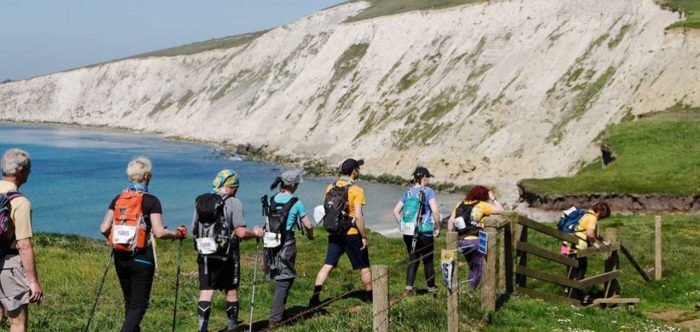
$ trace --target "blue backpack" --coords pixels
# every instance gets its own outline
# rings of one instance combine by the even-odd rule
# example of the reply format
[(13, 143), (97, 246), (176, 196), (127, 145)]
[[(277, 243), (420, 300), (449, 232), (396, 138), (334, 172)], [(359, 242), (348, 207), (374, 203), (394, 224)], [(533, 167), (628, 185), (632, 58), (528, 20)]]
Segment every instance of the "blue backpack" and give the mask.
[(567, 233), (575, 233), (581, 219), (588, 212), (587, 210), (573, 207), (564, 211), (557, 225), (557, 229), (562, 232)]

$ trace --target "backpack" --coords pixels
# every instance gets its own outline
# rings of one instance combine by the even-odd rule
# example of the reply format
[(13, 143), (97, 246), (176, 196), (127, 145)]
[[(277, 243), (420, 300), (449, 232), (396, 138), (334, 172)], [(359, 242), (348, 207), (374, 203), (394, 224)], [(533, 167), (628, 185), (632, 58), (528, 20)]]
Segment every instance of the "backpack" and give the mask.
[(562, 232), (572, 234), (576, 232), (576, 229), (584, 215), (589, 212), (587, 210), (574, 207), (572, 207), (569, 209), (564, 211), (557, 225), (557, 229)]
[(108, 241), (115, 250), (123, 252), (128, 252), (133, 253), (140, 249), (146, 248), (149, 242), (149, 237), (150, 229), (144, 219), (142, 208), (143, 197), (144, 193), (140, 191), (125, 191), (120, 194), (115, 202), (114, 209), (114, 214), (112, 226)]
[(404, 235), (415, 236), (417, 228), (421, 228), (417, 225), (420, 221), (418, 219), (421, 214), (424, 201), (424, 193), (421, 189), (418, 195), (414, 195), (409, 189), (407, 193), (408, 198), (406, 199), (402, 208), (402, 217), (401, 230)]
[(478, 223), (473, 219), (472, 212), (474, 208), (479, 202), (469, 203), (471, 204), (466, 204), (463, 202), (456, 208), (456, 218), (454, 224), (459, 236), (472, 235), (478, 232), (479, 228)]
[(19, 197), (23, 197), (22, 193), (16, 192), (11, 192), (9, 193), (0, 193), (0, 251), (4, 252), (9, 249), (14, 236), (8, 232), (11, 221), (11, 206), (10, 204), (13, 199)]
[(269, 205), (265, 205), (266, 229), (264, 240), (264, 248), (276, 248), (285, 243), (285, 236), (287, 223), (289, 212), (294, 205), (298, 201), (298, 197), (292, 197), (286, 204), (278, 203), (274, 200), (275, 196), (274, 196), (269, 199)]
[(349, 215), (348, 202), (348, 190), (352, 185), (339, 186), (333, 183), (333, 186), (326, 194), (324, 201), (324, 205), (325, 215), (323, 219), (323, 224), (324, 228), (329, 234), (334, 235), (345, 234), (352, 227), (352, 219)]
[(194, 225), (193, 231), (195, 248), (200, 256), (222, 260), (227, 260), (230, 256), (232, 248), (232, 236), (234, 231), (232, 223), (225, 218), (224, 213), (225, 200), (219, 195), (215, 193), (206, 193), (197, 197), (195, 201), (195, 206), (198, 219)]

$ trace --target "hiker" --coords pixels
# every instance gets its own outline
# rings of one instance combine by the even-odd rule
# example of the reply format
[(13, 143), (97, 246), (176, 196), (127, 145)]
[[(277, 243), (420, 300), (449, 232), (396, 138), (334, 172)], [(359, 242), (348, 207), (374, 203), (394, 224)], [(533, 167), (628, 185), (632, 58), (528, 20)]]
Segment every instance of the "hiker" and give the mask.
[[(577, 250), (588, 248), (590, 246), (600, 249), (601, 243), (598, 239), (598, 222), (610, 216), (610, 209), (607, 203), (603, 202), (598, 202), (589, 210), (582, 211), (583, 215), (577, 221), (574, 228), (574, 235), (580, 239), (577, 244), (573, 246), (569, 243), (565, 243), (565, 247), (562, 249), (562, 253), (578, 260), (578, 268), (572, 268), (569, 270), (568, 277), (578, 280), (584, 279), (587, 268), (587, 257), (576, 257)], [(576, 298), (581, 298), (585, 305), (590, 300), (588, 296), (582, 297), (582, 292), (576, 290), (570, 295)], [(607, 241), (602, 243), (607, 246)]]
[(1, 163), (3, 177), (0, 183), (0, 221), (5, 229), (0, 229), (0, 292), (0, 322), (6, 314), (9, 318), (10, 332), (27, 331), (29, 303), (40, 303), (43, 296), (37, 273), (32, 238), (31, 202), (17, 191), (22, 184), (26, 183), (31, 171), (31, 160), (29, 154), (23, 150), (14, 148), (8, 150), (3, 154)]
[(200, 293), (197, 305), (198, 321), (198, 331), (208, 331), (208, 324), (211, 311), (211, 303), (215, 289), (225, 291), (226, 299), (227, 331), (232, 331), (236, 329), (238, 322), (239, 305), (238, 290), (240, 279), (240, 257), (239, 242), (245, 239), (260, 238), (264, 235), (262, 227), (256, 227), (251, 232), (245, 225), (243, 206), (240, 200), (235, 197), (240, 185), (238, 173), (231, 169), (224, 169), (219, 172), (212, 182), (212, 192), (201, 195), (196, 199), (193, 219), (192, 230), (198, 255), (197, 259), (199, 275), (199, 285)]
[(187, 230), (185, 226), (179, 226), (174, 232), (164, 228), (161, 203), (157, 197), (149, 193), (148, 186), (152, 177), (152, 161), (142, 155), (129, 162), (126, 171), (128, 178), (131, 183), (127, 188), (112, 200), (106, 212), (100, 228), (101, 233), (107, 238), (113, 249), (115, 269), (121, 286), (124, 299), (125, 313), (124, 321), (120, 331), (125, 332), (140, 331), (140, 323), (148, 307), (155, 270), (154, 251), (151, 234), (159, 239), (183, 239), (187, 237)]
[(403, 237), (409, 256), (409, 262), (407, 269), (405, 295), (413, 295), (415, 291), (413, 287), (420, 261), (423, 260), (424, 273), (429, 293), (436, 295), (435, 276), (433, 259), (434, 255), (434, 237), (438, 237), (440, 233), (440, 215), (434, 192), (428, 185), (430, 178), (434, 176), (424, 167), (417, 167), (413, 173), (413, 185), (408, 191), (404, 192), (401, 198), (395, 207), (393, 213), (396, 220), (402, 228)]
[[(324, 264), (317, 275), (313, 294), (309, 302), (309, 307), (315, 307), (320, 305), (320, 292), (329, 274), (337, 265), (341, 256), (346, 253), (354, 270), (359, 270), (365, 291), (363, 301), (371, 301), (372, 289), (372, 279), (368, 251), (367, 235), (362, 207), (366, 203), (363, 189), (355, 183), (360, 174), (360, 167), (364, 164), (364, 160), (346, 159), (341, 166), (341, 176), (336, 182), (327, 186), (324, 198), (324, 205), (326, 209), (326, 214), (324, 218), (324, 228), (329, 231), (329, 223), (337, 222), (343, 225), (336, 234), (329, 233), (327, 251)], [(341, 197), (342, 202), (335, 202), (337, 206), (328, 198)], [(340, 206), (346, 207), (338, 212)], [(338, 218), (332, 218), (328, 215), (338, 216)]]
[(503, 212), (503, 207), (495, 198), (493, 192), (486, 187), (480, 185), (476, 185), (470, 189), (463, 202), (458, 203), (454, 208), (448, 221), (448, 231), (456, 230), (459, 236), (458, 249), (465, 257), (469, 266), (469, 270), (468, 281), (471, 288), (475, 290), (481, 279), (484, 255), (478, 251), (478, 232), (483, 228), (482, 219), (487, 216), (498, 215)]
[(295, 265), (297, 251), (294, 228), (305, 230), (308, 239), (313, 240), (313, 225), (307, 215), (303, 203), (297, 198), (293, 196), (301, 181), (300, 173), (296, 170), (290, 170), (284, 172), (274, 180), (270, 189), (275, 190), (279, 185), (280, 189), (270, 200), (266, 214), (268, 218), (266, 235), (272, 235), (272, 241), (267, 241), (270, 236), (266, 236), (264, 263), (267, 280), (275, 280), (275, 289), (269, 322), (270, 328), (282, 322), (284, 315), (284, 309), (290, 289), (297, 275)]

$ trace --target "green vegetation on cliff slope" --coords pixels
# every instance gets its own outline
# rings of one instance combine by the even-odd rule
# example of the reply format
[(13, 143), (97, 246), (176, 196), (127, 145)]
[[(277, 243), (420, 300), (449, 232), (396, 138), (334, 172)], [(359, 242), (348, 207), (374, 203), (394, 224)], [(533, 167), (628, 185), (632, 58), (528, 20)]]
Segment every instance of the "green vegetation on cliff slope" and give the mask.
[(424, 10), (439, 9), (451, 7), (469, 3), (482, 2), (486, 0), (369, 0), (370, 6), (358, 14), (348, 19), (347, 22), (358, 21), (383, 16), (391, 15), (418, 10)]
[(610, 126), (603, 135), (602, 142), (612, 147), (618, 159), (602, 170), (600, 159), (595, 160), (572, 177), (563, 177), (548, 179), (526, 179), (521, 181), (522, 187), (529, 192), (553, 195), (592, 193), (669, 194), (687, 195), (700, 193), (700, 126), (700, 107), (693, 108), (679, 103), (665, 111), (648, 115), (633, 121), (629, 121)]
[(670, 26), (669, 28), (685, 27), (692, 28), (700, 28), (700, 0), (657, 0), (664, 8), (684, 13), (688, 16), (685, 20), (677, 22)]
[[(625, 331), (672, 330), (663, 322), (647, 320), (645, 312), (676, 309), (689, 311), (683, 318), (688, 320), (700, 318), (700, 313), (690, 310), (700, 296), (700, 261), (687, 258), (700, 256), (700, 247), (688, 245), (700, 236), (700, 218), (696, 216), (664, 215), (664, 281), (647, 284), (637, 275), (627, 261), (622, 258), (622, 296), (639, 297), (642, 301), (635, 311), (579, 308), (536, 300), (514, 295), (491, 317), (491, 325), (486, 326), (481, 321), (479, 293), (467, 292), (460, 295), (460, 324), (463, 331), (482, 329), (489, 331), (518, 330), (564, 330)], [(83, 329), (109, 253), (106, 241), (52, 234), (37, 234), (34, 238), (40, 276), (46, 299), (40, 306), (31, 306), (30, 331), (79, 331)], [(369, 239), (371, 263), (389, 265), (390, 327), (397, 331), (446, 331), (446, 291), (440, 279), (437, 299), (427, 295), (403, 297), (406, 256), (406, 249), (402, 239), (388, 239), (371, 232)], [(372, 324), (372, 307), (362, 303), (353, 292), (324, 307), (322, 311), (291, 323), (279, 331), (370, 331)], [(172, 315), (177, 252), (177, 241), (158, 241), (159, 271), (154, 283), (150, 307), (142, 323), (143, 331), (169, 331)], [(322, 264), (326, 249), (326, 233), (317, 228), (317, 238), (312, 241), (299, 237), (297, 267), (299, 275), (291, 291), (287, 306), (289, 315), (299, 314), (306, 309), (308, 299), (311, 294), (316, 273)], [(602, 234), (609, 227), (616, 227), (620, 238), (644, 267), (653, 266), (653, 217), (614, 216), (600, 224)], [(185, 240), (178, 309), (178, 331), (196, 331), (197, 270), (192, 242)], [(113, 267), (110, 268), (106, 284), (91, 327), (91, 331), (117, 331), (124, 313), (121, 294)], [(342, 258), (337, 270), (333, 271), (324, 289), (321, 300), (339, 296), (361, 288), (358, 274), (352, 271), (346, 258)], [(242, 245), (242, 274), (240, 293), (241, 309), (239, 319), (248, 320), (255, 241), (245, 241)], [(274, 286), (259, 273), (254, 320), (256, 330), (266, 325)], [(211, 330), (216, 331), (225, 325), (224, 300), (221, 293), (216, 293), (210, 325)], [(541, 270), (563, 273), (563, 266), (549, 266), (534, 256), (528, 264)], [(558, 248), (559, 242), (532, 234), (532, 241), (542, 247)], [(542, 291), (561, 293), (562, 289), (534, 281), (528, 284)], [(602, 271), (602, 259), (592, 258), (590, 264), (591, 274)], [(416, 281), (419, 290), (425, 290), (425, 280), (421, 271)], [(463, 281), (467, 270), (460, 256), (460, 277)], [(436, 242), (436, 251), (446, 246), (442, 234)], [(435, 260), (436, 271), (439, 266), (439, 258)], [(8, 328), (6, 322), (0, 328)]]

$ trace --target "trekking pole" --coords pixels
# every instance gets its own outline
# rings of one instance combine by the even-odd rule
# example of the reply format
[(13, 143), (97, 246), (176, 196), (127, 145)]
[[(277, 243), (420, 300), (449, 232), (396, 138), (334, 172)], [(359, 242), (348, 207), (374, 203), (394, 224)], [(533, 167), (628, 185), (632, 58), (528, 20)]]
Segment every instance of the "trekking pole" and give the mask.
[(179, 241), (178, 258), (176, 278), (175, 302), (173, 313), (172, 330), (174, 332), (176, 327), (176, 318), (178, 298), (179, 288), (179, 282), (180, 278), (181, 266), (183, 246), (183, 240), (182, 237)]
[(94, 315), (98, 301), (106, 279), (106, 277), (114, 255), (114, 251), (112, 250), (109, 257), (108, 261), (105, 267), (105, 270), (102, 277), (92, 309), (86, 326), (83, 332), (87, 332), (88, 330)]
[(425, 197), (423, 191), (420, 191), (419, 196), (419, 208), (416, 217), (416, 224), (414, 229), (414, 233), (411, 246), (411, 255), (414, 255), (419, 235), (419, 226), (422, 219), (423, 204), (424, 204)]
[(254, 303), (256, 288), (257, 269), (259, 252), (259, 246), (260, 240), (256, 238), (256, 251), (254, 267), (253, 286), (252, 290), (251, 305), (250, 313), (249, 318), (250, 323), (249, 326), (249, 332), (252, 332), (253, 323)]

